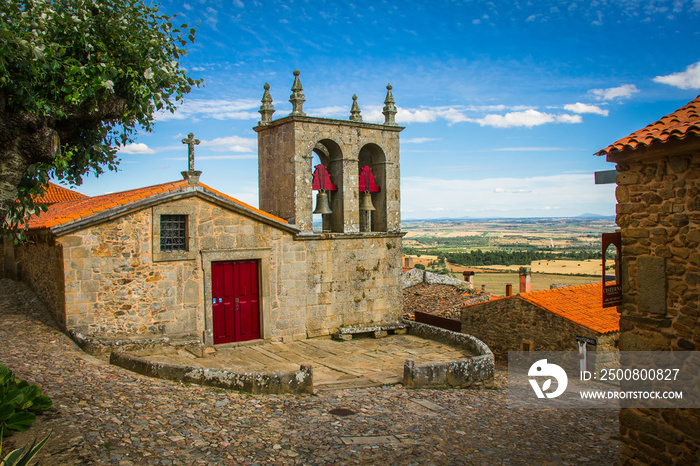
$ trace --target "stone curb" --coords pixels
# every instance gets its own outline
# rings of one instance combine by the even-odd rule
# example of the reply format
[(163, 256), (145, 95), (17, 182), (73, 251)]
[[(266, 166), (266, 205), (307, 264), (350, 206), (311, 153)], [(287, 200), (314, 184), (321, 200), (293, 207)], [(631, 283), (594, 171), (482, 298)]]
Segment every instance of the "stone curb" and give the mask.
[(98, 357), (105, 356), (115, 351), (132, 351), (150, 348), (155, 348), (165, 346), (182, 347), (199, 357), (203, 356), (204, 347), (200, 341), (191, 337), (187, 338), (179, 338), (164, 336), (153, 336), (138, 338), (108, 339), (104, 338), (102, 339), (84, 335), (73, 330), (67, 330), (69, 336), (85, 353)]
[(237, 390), (257, 394), (278, 394), (289, 393), (294, 394), (313, 393), (313, 370), (311, 365), (301, 365), (299, 371), (277, 372), (240, 372), (217, 369), (210, 369), (171, 363), (155, 362), (119, 351), (110, 353), (110, 364), (147, 376), (180, 382)]
[(439, 363), (416, 364), (413, 360), (406, 360), (404, 367), (404, 379), (403, 383), (406, 388), (463, 388), (483, 385), (494, 380), (494, 356), (488, 346), (471, 335), (455, 332), (413, 321), (403, 320), (409, 327), (409, 334), (463, 348), (478, 355), (463, 360)]

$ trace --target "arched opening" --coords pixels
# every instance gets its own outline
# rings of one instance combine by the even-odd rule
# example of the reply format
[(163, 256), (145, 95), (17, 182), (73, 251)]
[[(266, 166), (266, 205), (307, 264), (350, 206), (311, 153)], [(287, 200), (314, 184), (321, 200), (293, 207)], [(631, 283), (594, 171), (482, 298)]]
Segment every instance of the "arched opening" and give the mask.
[[(343, 232), (344, 226), (344, 211), (342, 160), (342, 153), (338, 144), (328, 138), (315, 143), (312, 158), (313, 188), (316, 192), (316, 197), (314, 201), (313, 228), (315, 232)], [(319, 206), (319, 201), (323, 203), (323, 196), (327, 196), (327, 204)]]
[(360, 230), (365, 232), (372, 231), (383, 232), (387, 231), (387, 201), (386, 178), (386, 157), (384, 152), (378, 145), (370, 143), (361, 148), (358, 158), (358, 170), (360, 193)]
[(605, 255), (603, 259), (604, 273), (604, 280), (607, 285), (610, 282), (616, 282), (617, 286), (621, 284), (620, 267), (617, 245), (610, 243), (605, 251)]

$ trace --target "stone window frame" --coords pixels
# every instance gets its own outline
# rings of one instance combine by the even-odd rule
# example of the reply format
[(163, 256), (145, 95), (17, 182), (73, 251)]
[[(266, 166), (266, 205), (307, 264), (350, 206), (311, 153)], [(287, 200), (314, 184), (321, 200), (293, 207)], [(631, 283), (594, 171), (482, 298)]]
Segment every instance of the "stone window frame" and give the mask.
[(521, 351), (525, 352), (529, 352), (534, 351), (534, 345), (532, 340), (522, 340), (521, 343)]
[[(204, 346), (213, 346), (213, 317), (212, 294), (212, 262), (254, 260), (258, 260), (259, 299), (261, 340), (271, 340), (270, 293), (270, 257), (272, 248), (264, 247), (262, 248), (222, 249), (201, 251), (201, 264), (203, 272), (204, 306)], [(239, 343), (232, 343), (228, 345), (235, 345)]]
[[(196, 220), (195, 210), (192, 206), (182, 205), (161, 205), (152, 208), (152, 254), (154, 262), (196, 260), (196, 246), (195, 242)], [(183, 215), (187, 216), (187, 250), (183, 251), (174, 251), (164, 252), (160, 250), (161, 242), (161, 223), (160, 219), (161, 215)]]

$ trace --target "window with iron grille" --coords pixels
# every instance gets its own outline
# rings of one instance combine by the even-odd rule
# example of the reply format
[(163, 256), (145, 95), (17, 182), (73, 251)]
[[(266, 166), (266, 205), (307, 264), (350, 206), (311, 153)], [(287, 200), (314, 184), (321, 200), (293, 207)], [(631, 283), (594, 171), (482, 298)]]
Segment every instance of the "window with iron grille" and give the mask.
[(160, 250), (163, 252), (178, 251), (187, 251), (187, 215), (160, 215)]

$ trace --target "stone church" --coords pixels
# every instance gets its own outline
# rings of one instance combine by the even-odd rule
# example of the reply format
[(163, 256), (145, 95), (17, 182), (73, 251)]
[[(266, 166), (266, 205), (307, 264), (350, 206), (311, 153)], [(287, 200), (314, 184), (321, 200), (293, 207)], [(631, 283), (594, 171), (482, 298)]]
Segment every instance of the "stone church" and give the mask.
[(259, 210), (199, 182), (200, 172), (194, 171), (194, 148), (199, 142), (190, 134), (183, 142), (189, 146), (189, 168), (178, 181), (90, 198), (52, 185), (47, 195), (60, 198), (30, 222), (30, 242), (15, 248), (4, 244), (4, 271), (27, 282), (51, 308), (66, 330), (91, 338), (150, 338), (157, 336), (194, 339), (207, 346), (253, 340), (284, 341), (327, 335), (343, 327), (396, 324), (402, 315), (399, 147), (400, 126), (395, 123), (396, 108), (389, 84), (385, 104), (383, 125), (363, 122), (355, 96), (348, 120), (309, 117), (303, 111), (304, 96), (298, 73), (295, 69), (291, 99), (293, 110), (288, 116), (273, 120), (274, 107), (267, 83), (260, 108), (261, 120), (257, 126), (259, 150)]

